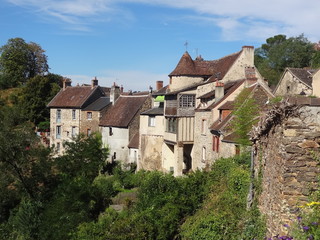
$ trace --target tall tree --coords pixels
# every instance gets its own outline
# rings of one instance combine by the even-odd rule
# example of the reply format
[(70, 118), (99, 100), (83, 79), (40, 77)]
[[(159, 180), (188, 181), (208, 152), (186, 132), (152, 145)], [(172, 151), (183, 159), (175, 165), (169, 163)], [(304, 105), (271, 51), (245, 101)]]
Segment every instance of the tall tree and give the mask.
[(21, 105), (23, 105), (26, 112), (28, 119), (37, 125), (41, 122), (49, 121), (49, 114), (50, 116), (49, 110), (46, 106), (53, 97), (57, 94), (60, 89), (59, 85), (62, 81), (63, 77), (59, 75), (53, 74), (49, 74), (45, 76), (38, 75), (30, 79), (22, 89), (20, 100)]
[(25, 83), (29, 79), (37, 75), (47, 73), (49, 68), (47, 61), (47, 57), (44, 53), (44, 50), (37, 44), (32, 42), (27, 44), (24, 39), (20, 38), (13, 38), (8, 40), (7, 44), (6, 44), (0, 48), (0, 88), (16, 87), (17, 85)]
[(302, 33), (300, 36), (287, 38), (285, 35), (277, 35), (273, 37), (267, 39), (265, 44), (255, 50), (255, 64), (262, 75), (269, 80), (269, 85), (276, 85), (279, 80), (282, 73), (286, 67), (302, 68), (311, 66), (311, 61), (315, 53), (314, 44), (309, 41)]

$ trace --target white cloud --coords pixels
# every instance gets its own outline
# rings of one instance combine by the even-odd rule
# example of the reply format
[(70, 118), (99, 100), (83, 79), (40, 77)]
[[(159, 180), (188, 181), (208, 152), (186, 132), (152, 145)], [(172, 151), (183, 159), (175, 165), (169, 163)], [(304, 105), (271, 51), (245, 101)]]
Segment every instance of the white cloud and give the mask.
[[(320, 39), (320, 33), (318, 30), (318, 17), (320, 10), (320, 1), (310, 0), (244, 0), (240, 1), (236, 0), (169, 0), (7, 0), (7, 1), (19, 6), (36, 9), (38, 14), (51, 16), (71, 25), (75, 25), (77, 29), (88, 31), (89, 27), (87, 25), (94, 21), (96, 17), (102, 18), (107, 15), (113, 17), (121, 15), (125, 16), (128, 12), (121, 9), (120, 4), (129, 3), (156, 5), (166, 6), (172, 8), (192, 10), (196, 13), (195, 15), (199, 17), (213, 18), (215, 25), (221, 28), (224, 40), (236, 40), (250, 37), (257, 40), (264, 39), (271, 36), (270, 33), (282, 33), (291, 36), (296, 36), (303, 33), (310, 39), (315, 41)], [(106, 21), (110, 19), (103, 19)]]
[[(110, 87), (115, 83), (120, 86), (122, 85), (124, 87), (124, 91), (132, 90), (133, 91), (148, 91), (150, 86), (155, 90), (156, 81), (163, 81), (164, 85), (168, 84), (168, 78), (167, 74), (158, 74), (147, 72), (139, 71), (135, 71), (113, 70), (110, 69), (102, 71), (102, 76), (96, 76), (99, 82), (99, 86)], [(74, 86), (78, 84), (90, 84), (92, 80), (95, 76), (79, 75), (65, 75), (72, 80), (72, 85)]]

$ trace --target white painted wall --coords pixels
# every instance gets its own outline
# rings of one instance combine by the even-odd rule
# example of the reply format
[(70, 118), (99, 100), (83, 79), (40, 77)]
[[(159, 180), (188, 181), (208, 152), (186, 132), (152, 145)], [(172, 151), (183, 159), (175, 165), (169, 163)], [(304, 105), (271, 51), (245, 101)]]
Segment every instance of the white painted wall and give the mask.
[(102, 136), (102, 142), (104, 146), (108, 146), (110, 154), (108, 160), (112, 161), (111, 160), (115, 152), (116, 154), (116, 161), (121, 161), (125, 164), (128, 163), (129, 159), (129, 151), (128, 147), (129, 141), (129, 130), (126, 128), (122, 128), (112, 127), (112, 133), (113, 133), (110, 137), (109, 132), (109, 127), (100, 127), (100, 129)]

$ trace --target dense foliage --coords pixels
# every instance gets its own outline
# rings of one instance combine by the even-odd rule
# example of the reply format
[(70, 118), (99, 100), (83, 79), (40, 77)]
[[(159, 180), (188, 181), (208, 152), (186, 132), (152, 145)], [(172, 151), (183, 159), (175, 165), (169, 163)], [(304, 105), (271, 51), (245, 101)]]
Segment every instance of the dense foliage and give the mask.
[(71, 143), (67, 143), (65, 155), (58, 157), (52, 157), (51, 149), (43, 147), (39, 142), (34, 132), (33, 126), (30, 122), (26, 122), (21, 110), (17, 107), (2, 106), (0, 110), (0, 122), (2, 126), (0, 133), (0, 191), (0, 239), (68, 239), (70, 233), (82, 222), (96, 219), (99, 214), (107, 206), (114, 192), (106, 190), (107, 183), (103, 189), (96, 184), (95, 180), (103, 166), (107, 155), (107, 150), (101, 147), (101, 136), (93, 134), (89, 137), (79, 136)]
[(0, 48), (0, 89), (3, 88), (15, 87), (20, 85), (26, 83), (28, 79), (32, 78), (38, 75), (42, 75), (48, 72), (49, 67), (47, 63), (47, 57), (44, 53), (45, 51), (37, 44), (33, 42), (27, 43), (21, 38), (13, 38), (8, 40), (7, 44)]
[(249, 88), (246, 88), (240, 92), (240, 93), (236, 98), (234, 102), (234, 109), (232, 113), (234, 117), (231, 121), (232, 129), (236, 135), (236, 139), (238, 144), (245, 146), (251, 145), (249, 138), (249, 133), (253, 126), (257, 123), (259, 114), (259, 107), (254, 98), (250, 96), (251, 92)]
[(268, 80), (270, 85), (276, 85), (280, 78), (282, 73), (286, 67), (300, 68), (307, 67), (313, 67), (315, 68), (320, 66), (320, 52), (316, 50), (313, 43), (311, 43), (303, 34), (297, 37), (292, 37), (288, 38), (284, 35), (277, 35), (266, 39), (266, 43), (262, 44), (261, 47), (256, 49), (255, 54), (255, 65), (258, 69), (262, 76)]

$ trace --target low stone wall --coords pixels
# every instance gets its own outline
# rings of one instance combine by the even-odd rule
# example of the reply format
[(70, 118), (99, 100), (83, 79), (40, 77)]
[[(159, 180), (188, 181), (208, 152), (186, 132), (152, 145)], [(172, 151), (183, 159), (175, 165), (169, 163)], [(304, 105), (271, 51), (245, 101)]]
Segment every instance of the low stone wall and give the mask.
[(299, 215), (299, 206), (308, 203), (310, 194), (317, 188), (319, 172), (318, 162), (320, 138), (320, 102), (315, 100), (305, 100), (289, 99), (270, 109), (262, 119), (259, 124), (252, 132), (252, 140), (254, 144), (255, 153), (254, 166), (254, 174), (256, 179), (260, 181), (261, 192), (258, 197), (259, 207), (261, 211), (266, 217), (267, 223), (268, 235), (273, 235), (286, 233), (286, 229), (283, 225), (288, 224)]

